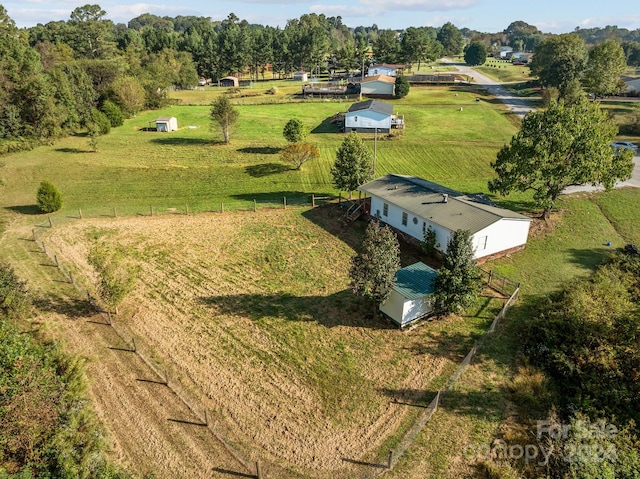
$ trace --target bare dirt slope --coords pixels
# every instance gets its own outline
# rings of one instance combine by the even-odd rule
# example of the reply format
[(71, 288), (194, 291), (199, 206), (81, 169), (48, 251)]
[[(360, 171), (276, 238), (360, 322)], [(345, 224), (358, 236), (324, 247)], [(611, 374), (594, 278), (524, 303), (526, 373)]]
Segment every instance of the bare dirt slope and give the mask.
[[(359, 477), (367, 467), (357, 463), (378, 459), (381, 444), (411, 418), (411, 409), (400, 404), (429, 399), (464, 354), (466, 336), (443, 332), (443, 325), (402, 333), (381, 322), (362, 318), (362, 309), (347, 290), (347, 273), (352, 247), (298, 212), (274, 211), (255, 215), (240, 213), (143, 218), (87, 219), (51, 229), (42, 235), (48, 249), (73, 271), (78, 285), (90, 288), (96, 277), (86, 257), (96, 243), (121, 250), (140, 267), (136, 289), (124, 303), (116, 321), (137, 338), (138, 344), (209, 410), (218, 432), (250, 465), (259, 458), (273, 477)], [(100, 319), (84, 317), (70, 321), (53, 317), (61, 336), (66, 336), (73, 350), (91, 357), (92, 394), (99, 412), (113, 433), (116, 455), (140, 472), (155, 470), (159, 477), (213, 477), (231, 472), (247, 473), (204, 427), (187, 423), (200, 421), (164, 386), (137, 379), (158, 379), (133, 353), (108, 348), (123, 344), (109, 327), (86, 321)]]

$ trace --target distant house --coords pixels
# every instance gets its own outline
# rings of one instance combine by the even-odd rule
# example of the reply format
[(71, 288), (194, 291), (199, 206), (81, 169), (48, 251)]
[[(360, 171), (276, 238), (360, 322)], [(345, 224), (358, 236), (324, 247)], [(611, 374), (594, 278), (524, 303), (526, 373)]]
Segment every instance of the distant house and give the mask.
[(345, 115), (344, 126), (344, 132), (373, 132), (386, 133), (390, 132), (393, 109), (391, 104), (378, 100), (368, 100), (352, 104)]
[(156, 131), (163, 132), (169, 132), (178, 130), (178, 125), (176, 117), (158, 117), (155, 121)]
[(301, 81), (305, 82), (308, 81), (308, 75), (306, 72), (300, 71), (293, 74), (293, 80), (296, 81)]
[(640, 94), (640, 78), (636, 78), (634, 79), (629, 79), (624, 81), (625, 85), (625, 93), (628, 94), (635, 95)]
[(236, 77), (232, 76), (228, 76), (223, 78), (218, 81), (218, 86), (223, 87), (238, 87), (239, 85), (239, 79)]
[(422, 263), (418, 262), (397, 271), (394, 286), (389, 297), (379, 308), (382, 313), (402, 328), (432, 312), (433, 283), (437, 275), (436, 270)]
[(361, 84), (361, 94), (365, 96), (387, 98), (393, 97), (395, 90), (395, 78), (393, 77), (382, 75), (365, 77)]
[(374, 76), (382, 75), (386, 76), (395, 77), (398, 69), (404, 69), (405, 65), (385, 64), (377, 64), (369, 67), (368, 70), (367, 77)]
[(512, 47), (508, 46), (501, 46), (500, 48), (499, 46), (498, 57), (501, 58), (508, 58), (513, 51), (514, 51)]
[(421, 242), (428, 227), (435, 231), (440, 251), (446, 252), (448, 242), (454, 232), (459, 229), (471, 231), (475, 259), (487, 259), (523, 249), (527, 241), (531, 218), (494, 205), (486, 196), (481, 194), (467, 195), (417, 177), (389, 174), (361, 186), (357, 188), (370, 196), (369, 213), (374, 217), (401, 232)]

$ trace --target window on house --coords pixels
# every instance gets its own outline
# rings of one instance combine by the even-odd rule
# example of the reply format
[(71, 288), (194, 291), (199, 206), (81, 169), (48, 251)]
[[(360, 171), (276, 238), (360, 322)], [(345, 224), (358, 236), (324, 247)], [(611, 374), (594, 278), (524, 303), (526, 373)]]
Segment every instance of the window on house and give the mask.
[(385, 217), (388, 216), (388, 205), (389, 204), (385, 203), (383, 205), (383, 214)]
[(402, 215), (402, 225), (407, 226), (408, 220), (408, 214), (405, 212), (403, 212)]

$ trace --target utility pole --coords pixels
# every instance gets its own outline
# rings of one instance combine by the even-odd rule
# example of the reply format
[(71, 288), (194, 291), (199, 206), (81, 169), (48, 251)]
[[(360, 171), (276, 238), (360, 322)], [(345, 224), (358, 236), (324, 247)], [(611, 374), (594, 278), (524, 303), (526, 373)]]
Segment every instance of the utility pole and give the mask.
[(378, 127), (374, 128), (374, 152), (373, 171), (373, 177), (375, 180), (376, 173), (377, 153), (377, 128)]

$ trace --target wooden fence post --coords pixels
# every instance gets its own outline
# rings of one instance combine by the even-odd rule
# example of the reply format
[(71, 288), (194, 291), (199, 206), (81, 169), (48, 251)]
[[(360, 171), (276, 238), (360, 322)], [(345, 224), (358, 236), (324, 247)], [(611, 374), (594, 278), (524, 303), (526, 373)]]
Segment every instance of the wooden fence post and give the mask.
[(284, 209), (286, 209), (287, 205), (286, 197), (283, 197), (283, 201)]
[(169, 381), (169, 379), (168, 374), (166, 368), (164, 370), (165, 383), (168, 387)]
[(150, 205), (150, 216), (153, 216), (153, 207), (154, 206)]
[(69, 282), (72, 284), (74, 284), (74, 281), (73, 276), (71, 272), (68, 273), (69, 277)]
[(107, 314), (109, 325), (112, 325), (112, 319), (111, 312), (109, 311), (107, 311)]
[(132, 337), (133, 352), (137, 352), (136, 342), (135, 341), (135, 337)]
[(56, 267), (60, 268), (59, 267), (59, 263), (58, 260), (57, 255), (54, 255), (54, 261), (56, 265)]
[(32, 230), (33, 241), (36, 242), (36, 233), (35, 228), (33, 229)]
[(204, 415), (205, 425), (207, 426), (209, 425), (207, 409), (205, 407), (204, 410)]
[(435, 405), (434, 412), (437, 411), (438, 408), (440, 403), (441, 397), (441, 390), (438, 390), (436, 397), (436, 401)]
[(79, 207), (78, 209), (79, 215), (79, 219), (82, 219), (83, 218), (82, 211)]
[(387, 469), (391, 469), (393, 458), (394, 451), (393, 450), (389, 450), (388, 461), (387, 465)]
[(256, 200), (255, 198), (253, 201), (253, 207), (255, 213), (257, 211), (257, 207)]
[(49, 228), (52, 228), (52, 221), (50, 215), (48, 218), (49, 226)]
[(188, 204), (185, 204), (185, 214), (188, 215), (189, 215), (189, 213)]
[(113, 214), (114, 218), (117, 217), (117, 213), (115, 205), (113, 208)]
[(315, 207), (315, 196), (316, 195), (312, 194), (312, 207)]
[(256, 476), (258, 479), (262, 479), (262, 475), (260, 463), (259, 461), (256, 461)]
[(224, 213), (224, 204), (222, 201), (221, 206), (221, 212)]

